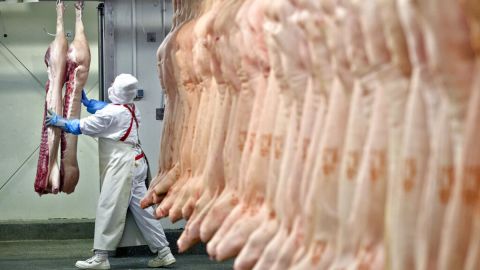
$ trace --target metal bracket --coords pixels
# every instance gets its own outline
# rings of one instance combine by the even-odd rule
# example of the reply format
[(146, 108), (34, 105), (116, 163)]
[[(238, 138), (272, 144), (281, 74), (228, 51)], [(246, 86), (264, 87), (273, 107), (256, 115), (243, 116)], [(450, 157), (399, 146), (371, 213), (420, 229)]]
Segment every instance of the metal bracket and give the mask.
[(163, 120), (164, 118), (164, 112), (165, 108), (156, 108), (156, 120)]

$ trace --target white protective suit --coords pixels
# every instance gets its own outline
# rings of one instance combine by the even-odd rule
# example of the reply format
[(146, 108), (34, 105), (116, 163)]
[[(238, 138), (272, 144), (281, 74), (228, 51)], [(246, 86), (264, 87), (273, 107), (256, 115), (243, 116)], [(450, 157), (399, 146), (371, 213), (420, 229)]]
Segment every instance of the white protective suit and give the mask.
[[(117, 79), (109, 90), (109, 97), (112, 101), (124, 104), (109, 104), (94, 114), (80, 120), (80, 129), (82, 134), (99, 138), (99, 154), (101, 179), (103, 183), (96, 212), (94, 250), (115, 250), (121, 241), (126, 219), (127, 209), (131, 211), (137, 225), (152, 251), (156, 252), (167, 246), (168, 242), (159, 220), (154, 219), (153, 208), (142, 209), (139, 204), (146, 192), (145, 181), (147, 177), (148, 166), (139, 143), (138, 130), (140, 123), (140, 113), (132, 103), (134, 95), (119, 96), (112, 90), (116, 85)], [(134, 83), (127, 77), (127, 84), (119, 87), (127, 88)], [(136, 78), (133, 89), (136, 91)]]

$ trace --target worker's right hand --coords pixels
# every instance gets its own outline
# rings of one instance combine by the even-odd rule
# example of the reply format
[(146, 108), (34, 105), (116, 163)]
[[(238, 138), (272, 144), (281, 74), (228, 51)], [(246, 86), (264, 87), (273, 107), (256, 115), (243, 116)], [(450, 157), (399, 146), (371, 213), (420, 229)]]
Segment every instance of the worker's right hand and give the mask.
[(84, 106), (86, 107), (88, 112), (93, 114), (98, 110), (100, 110), (104, 108), (108, 103), (103, 101), (100, 101), (92, 99), (88, 99), (86, 95), (85, 90), (82, 90), (82, 97), (81, 101)]
[(58, 127), (65, 131), (65, 132), (70, 133), (76, 135), (82, 134), (80, 127), (80, 121), (77, 119), (68, 120), (60, 116), (50, 109), (48, 109), (45, 121), (46, 126), (53, 126)]
[(54, 126), (58, 127), (63, 128), (65, 127), (66, 121), (65, 119), (54, 112), (50, 109), (48, 109), (47, 112), (46, 119), (45, 117), (45, 122), (46, 126)]

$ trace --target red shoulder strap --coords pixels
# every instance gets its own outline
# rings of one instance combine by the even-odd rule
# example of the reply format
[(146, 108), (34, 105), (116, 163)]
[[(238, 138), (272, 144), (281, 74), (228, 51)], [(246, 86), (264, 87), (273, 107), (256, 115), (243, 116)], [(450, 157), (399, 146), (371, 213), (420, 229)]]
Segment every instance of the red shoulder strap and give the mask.
[(132, 116), (129, 127), (126, 132), (120, 139), (120, 141), (125, 141), (128, 137), (131, 131), (133, 125), (133, 121), (135, 120), (136, 126), (138, 130), (138, 122), (135, 115), (135, 106), (136, 105), (132, 104), (132, 107), (128, 106), (127, 104), (123, 104), (124, 107), (128, 109)]

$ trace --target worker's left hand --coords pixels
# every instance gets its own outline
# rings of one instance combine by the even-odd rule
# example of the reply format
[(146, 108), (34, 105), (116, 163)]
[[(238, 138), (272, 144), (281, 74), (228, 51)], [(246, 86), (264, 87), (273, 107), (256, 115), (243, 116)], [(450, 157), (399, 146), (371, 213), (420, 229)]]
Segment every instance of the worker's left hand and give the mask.
[(82, 90), (82, 97), (81, 101), (82, 103), (86, 108), (88, 112), (93, 114), (98, 110), (100, 110), (104, 108), (108, 103), (103, 101), (99, 101), (94, 99), (88, 99), (86, 95), (85, 90)]
[(62, 117), (61, 117), (50, 109), (48, 109), (46, 118), (45, 123), (48, 126), (55, 126), (63, 128), (65, 125), (67, 121)]

